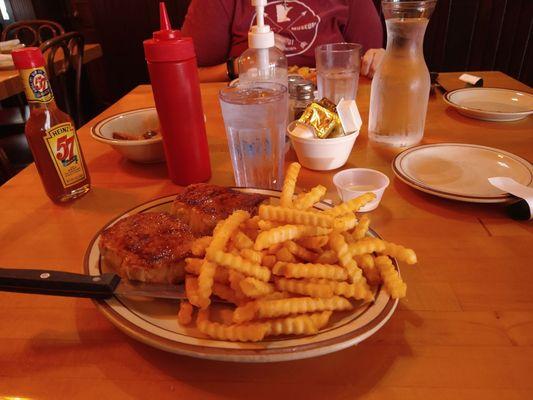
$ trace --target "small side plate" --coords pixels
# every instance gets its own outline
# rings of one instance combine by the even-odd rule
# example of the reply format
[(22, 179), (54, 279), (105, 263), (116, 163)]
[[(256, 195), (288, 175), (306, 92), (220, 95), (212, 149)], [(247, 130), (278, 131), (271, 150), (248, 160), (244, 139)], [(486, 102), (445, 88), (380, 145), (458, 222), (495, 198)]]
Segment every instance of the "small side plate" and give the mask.
[(472, 118), (489, 121), (516, 121), (524, 118), (533, 113), (533, 95), (523, 92), (514, 90), (499, 88), (465, 88), (448, 92), (443, 97), (445, 102), (456, 109), (459, 113)]
[(392, 168), (396, 176), (405, 183), (414, 188), (433, 195), (460, 201), (480, 203), (495, 203), (508, 201), (512, 196), (490, 185), (488, 178), (494, 176), (504, 176), (509, 177), (524, 185), (529, 186), (533, 185), (533, 167), (528, 161), (511, 153), (497, 149), (479, 145), (455, 143), (441, 143), (435, 144), (422, 145), (410, 148), (397, 155), (392, 163)]

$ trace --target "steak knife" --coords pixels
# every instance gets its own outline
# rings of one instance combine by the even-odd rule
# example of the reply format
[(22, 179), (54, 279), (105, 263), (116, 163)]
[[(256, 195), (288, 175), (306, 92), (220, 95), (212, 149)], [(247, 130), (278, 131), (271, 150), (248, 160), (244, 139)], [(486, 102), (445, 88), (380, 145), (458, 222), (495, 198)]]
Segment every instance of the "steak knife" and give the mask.
[(95, 299), (108, 299), (114, 296), (141, 296), (154, 298), (175, 299), (186, 299), (184, 284), (170, 284), (148, 283), (128, 281), (113, 273), (106, 273), (94, 276), (60, 271), (28, 269), (12, 269), (0, 268), (0, 291), (73, 297), (79, 297)]

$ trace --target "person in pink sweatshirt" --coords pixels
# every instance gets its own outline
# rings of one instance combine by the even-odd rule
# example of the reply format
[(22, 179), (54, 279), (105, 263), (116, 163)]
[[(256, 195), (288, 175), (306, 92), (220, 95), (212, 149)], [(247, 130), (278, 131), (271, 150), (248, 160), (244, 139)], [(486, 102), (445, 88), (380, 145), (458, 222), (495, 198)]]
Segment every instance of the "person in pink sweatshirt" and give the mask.
[[(384, 53), (382, 48), (383, 34), (381, 22), (372, 0), (270, 0), (265, 8), (265, 21), (275, 33), (276, 46), (284, 52), (290, 65), (315, 67), (314, 48), (322, 44), (344, 42), (358, 43), (362, 45), (364, 54), (361, 67), (361, 74), (371, 78), (380, 63)], [(236, 69), (235, 59), (247, 48), (247, 35), (250, 28), (255, 22), (255, 11), (250, 0), (192, 0), (188, 10), (182, 30), (183, 35), (193, 37), (201, 82), (229, 80)]]

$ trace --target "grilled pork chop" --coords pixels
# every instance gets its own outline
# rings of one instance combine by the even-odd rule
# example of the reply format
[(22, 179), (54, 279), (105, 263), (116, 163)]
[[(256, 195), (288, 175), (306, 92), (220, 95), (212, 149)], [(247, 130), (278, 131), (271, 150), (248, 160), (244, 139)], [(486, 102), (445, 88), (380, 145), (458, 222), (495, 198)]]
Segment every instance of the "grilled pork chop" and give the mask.
[(252, 215), (256, 214), (259, 204), (264, 201), (267, 197), (262, 195), (242, 193), (229, 188), (215, 185), (205, 184), (197, 184), (189, 186), (181, 193), (176, 198), (172, 207), (172, 213), (189, 226), (195, 235), (210, 235), (217, 223), (219, 221), (227, 217), (234, 211), (239, 209), (247, 211)]
[(147, 212), (126, 217), (104, 231), (101, 235), (99, 245), (100, 251), (104, 258), (104, 262), (121, 276), (133, 280), (162, 283), (175, 283), (184, 279), (184, 268), (181, 262), (189, 253), (191, 245), (194, 238), (188, 226), (171, 215), (164, 212)]

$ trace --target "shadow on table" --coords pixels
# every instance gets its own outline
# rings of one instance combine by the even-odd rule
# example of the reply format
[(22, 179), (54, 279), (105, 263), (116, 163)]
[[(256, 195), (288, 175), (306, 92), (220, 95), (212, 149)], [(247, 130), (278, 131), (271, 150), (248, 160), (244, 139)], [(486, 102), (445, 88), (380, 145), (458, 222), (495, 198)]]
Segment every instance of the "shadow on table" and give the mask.
[[(147, 346), (123, 335), (123, 340), (127, 342), (131, 350), (135, 352), (151, 366), (176, 383), (171, 385), (179, 390), (180, 386), (196, 394), (195, 398), (261, 399), (286, 398), (324, 399), (345, 398), (355, 398), (376, 388), (398, 357), (411, 356), (411, 350), (404, 337), (405, 325), (420, 325), (420, 317), (408, 310), (402, 309), (375, 335), (361, 344), (342, 351), (315, 358), (286, 362), (258, 364), (226, 362), (203, 360), (172, 354)], [(82, 341), (90, 345), (91, 339), (84, 316), (78, 310), (79, 318), (78, 330)], [(135, 398), (143, 398), (143, 393), (139, 393), (138, 386), (130, 387), (126, 381), (115, 381), (122, 391), (130, 394)], [(111, 369), (106, 362), (100, 366), (103, 375), (110, 379), (116, 377), (117, 371)], [(161, 399), (170, 398), (178, 393), (161, 393)], [(157, 379), (165, 379), (157, 373)], [(140, 363), (139, 368), (147, 368)]]
[(413, 188), (402, 182), (398, 179), (394, 178), (392, 183), (398, 195), (402, 196), (406, 201), (430, 213), (450, 219), (458, 220), (462, 220), (475, 217), (480, 218), (486, 217), (497, 218), (506, 217), (505, 210), (505, 203), (471, 203), (447, 199), (428, 194)]
[(140, 178), (157, 180), (164, 179), (169, 179), (165, 162), (150, 164), (135, 163), (124, 158), (113, 150), (110, 149), (89, 162), (88, 163), (88, 167), (91, 174), (96, 175), (103, 173), (109, 174), (113, 170)]

